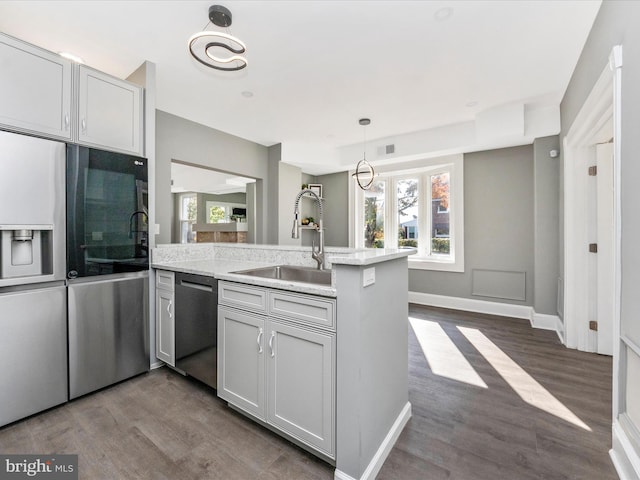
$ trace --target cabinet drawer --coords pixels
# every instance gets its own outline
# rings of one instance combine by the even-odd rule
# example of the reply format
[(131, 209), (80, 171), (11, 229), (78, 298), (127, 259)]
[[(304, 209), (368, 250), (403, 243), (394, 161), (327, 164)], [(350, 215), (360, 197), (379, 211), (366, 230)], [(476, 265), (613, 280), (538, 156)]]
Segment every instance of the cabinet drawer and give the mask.
[(246, 285), (226, 282), (219, 282), (218, 303), (221, 304), (261, 313), (266, 313), (267, 309), (267, 294), (266, 290), (256, 287), (251, 287)]
[(275, 316), (305, 324), (317, 325), (331, 328), (335, 328), (335, 300), (303, 295), (299, 295), (281, 292), (272, 292), (269, 292), (269, 314)]
[(156, 270), (156, 288), (174, 291), (174, 272), (161, 270)]

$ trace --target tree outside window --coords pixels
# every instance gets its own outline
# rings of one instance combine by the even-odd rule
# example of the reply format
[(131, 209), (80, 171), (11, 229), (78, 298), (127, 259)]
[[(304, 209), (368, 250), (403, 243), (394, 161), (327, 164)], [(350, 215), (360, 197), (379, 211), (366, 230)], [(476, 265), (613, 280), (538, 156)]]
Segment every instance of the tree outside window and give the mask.
[(209, 218), (208, 223), (219, 223), (224, 222), (227, 215), (225, 207), (217, 206), (211, 206), (209, 209)]
[(385, 199), (385, 182), (375, 181), (370, 189), (365, 192), (364, 205), (364, 244), (366, 248), (384, 248), (384, 221)]
[(419, 233), (418, 229), (419, 201), (419, 178), (407, 178), (397, 180), (396, 185), (397, 210), (398, 236), (398, 247), (418, 247), (418, 243)]
[(449, 185), (449, 172), (444, 172), (431, 176), (431, 198), (432, 202), (431, 223), (431, 253), (441, 255), (450, 255), (450, 226), (449, 203), (450, 198)]

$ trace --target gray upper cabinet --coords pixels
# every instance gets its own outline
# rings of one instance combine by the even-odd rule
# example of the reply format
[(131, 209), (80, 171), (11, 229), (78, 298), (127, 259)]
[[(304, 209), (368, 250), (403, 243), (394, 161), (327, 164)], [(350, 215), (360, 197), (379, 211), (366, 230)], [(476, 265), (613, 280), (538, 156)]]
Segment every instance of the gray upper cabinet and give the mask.
[(38, 134), (67, 141), (72, 139), (71, 119), (72, 77), (72, 63), (58, 55), (20, 41), (0, 33), (0, 125), (15, 130)]
[(143, 124), (142, 120), (143, 104), (143, 92), (141, 87), (84, 66), (79, 66), (78, 96), (78, 143), (87, 145), (141, 155), (143, 151)]
[(0, 128), (66, 141), (74, 142), (88, 146), (137, 155), (144, 155), (144, 127), (143, 114), (144, 88), (82, 65), (78, 66), (58, 55), (4, 34), (0, 33)]

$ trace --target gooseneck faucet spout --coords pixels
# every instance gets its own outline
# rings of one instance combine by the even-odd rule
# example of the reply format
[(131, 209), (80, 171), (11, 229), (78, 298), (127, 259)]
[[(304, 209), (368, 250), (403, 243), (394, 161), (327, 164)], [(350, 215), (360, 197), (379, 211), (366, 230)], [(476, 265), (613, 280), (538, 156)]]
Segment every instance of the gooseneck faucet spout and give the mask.
[(300, 228), (299, 219), (300, 214), (299, 209), (299, 202), (303, 195), (309, 194), (314, 198), (319, 210), (319, 221), (315, 228), (318, 234), (318, 241), (319, 245), (316, 251), (315, 240), (312, 245), (312, 258), (318, 263), (317, 268), (321, 270), (325, 269), (324, 233), (323, 226), (323, 200), (313, 190), (306, 188), (308, 189), (302, 189), (297, 195), (294, 206), (294, 219), (292, 233), (292, 238), (296, 239), (299, 238), (299, 232)]

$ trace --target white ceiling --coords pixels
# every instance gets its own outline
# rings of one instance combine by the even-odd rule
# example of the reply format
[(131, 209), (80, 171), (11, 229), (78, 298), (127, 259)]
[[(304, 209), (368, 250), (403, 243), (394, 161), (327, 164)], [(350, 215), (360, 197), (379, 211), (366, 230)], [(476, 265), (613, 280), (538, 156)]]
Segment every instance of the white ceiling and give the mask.
[[(83, 58), (86, 64), (124, 79), (147, 59), (157, 65), (157, 108), (264, 145), (283, 144), (283, 152), (292, 152), (286, 162), (299, 165), (309, 173), (343, 170), (360, 159), (349, 159), (338, 166), (334, 159), (362, 144), (364, 132), (356, 120), (370, 116), (372, 123), (366, 130), (367, 140), (382, 139), (473, 121), (478, 115), (506, 104), (520, 103), (526, 108), (555, 107), (559, 104), (600, 5), (600, 1), (524, 1), (306, 1), (247, 1), (229, 0), (185, 1), (5, 1), (0, 1), (0, 30), (53, 51), (69, 51)], [(246, 42), (249, 66), (241, 72), (219, 72), (203, 67), (189, 56), (186, 39), (206, 25), (209, 6), (219, 2), (233, 12), (232, 34)], [(444, 9), (451, 9), (449, 19), (438, 20)], [(250, 99), (241, 95), (248, 90), (254, 94)]]

